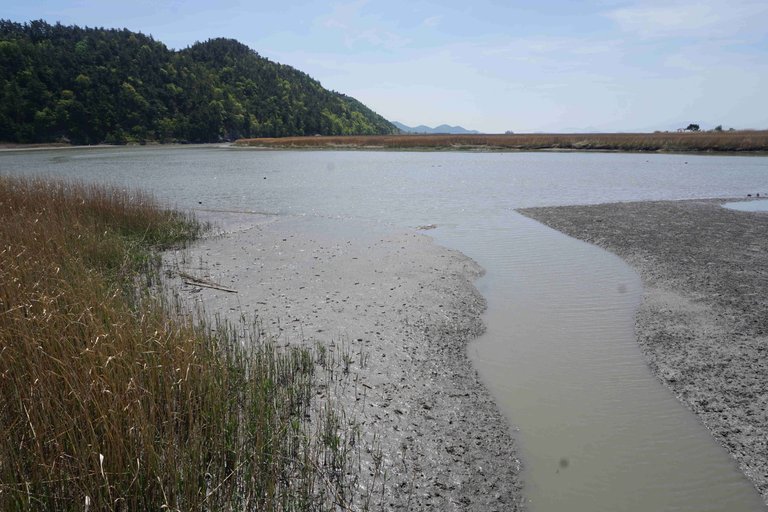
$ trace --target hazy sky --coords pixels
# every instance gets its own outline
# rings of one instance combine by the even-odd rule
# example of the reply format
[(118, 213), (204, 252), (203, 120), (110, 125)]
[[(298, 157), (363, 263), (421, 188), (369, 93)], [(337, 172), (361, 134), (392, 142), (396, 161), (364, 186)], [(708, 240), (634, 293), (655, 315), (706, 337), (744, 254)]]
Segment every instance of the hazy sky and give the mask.
[(584, 131), (647, 131), (673, 129), (695, 122), (704, 127), (768, 128), (768, 0), (699, 0), (633, 1), (613, 0), (524, 2), (483, 0), (437, 1), (408, 0), (304, 1), (249, 1), (89, 0), (71, 1), (1, 0), (0, 17), (22, 22), (37, 19), (67, 24), (124, 28), (142, 32), (176, 49), (214, 37), (236, 38), (268, 58), (303, 70), (327, 87), (354, 96), (388, 119), (411, 125), (458, 124), (485, 132)]

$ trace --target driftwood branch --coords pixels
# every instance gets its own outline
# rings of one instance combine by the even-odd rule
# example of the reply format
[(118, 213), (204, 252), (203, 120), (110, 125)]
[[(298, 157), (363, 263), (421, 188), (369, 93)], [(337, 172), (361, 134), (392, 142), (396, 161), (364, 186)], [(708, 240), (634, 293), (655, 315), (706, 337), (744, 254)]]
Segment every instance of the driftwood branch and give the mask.
[(203, 278), (199, 278), (185, 272), (178, 271), (178, 274), (182, 279), (185, 284), (190, 285), (194, 285), (218, 290), (230, 293), (238, 293), (237, 290), (233, 289)]

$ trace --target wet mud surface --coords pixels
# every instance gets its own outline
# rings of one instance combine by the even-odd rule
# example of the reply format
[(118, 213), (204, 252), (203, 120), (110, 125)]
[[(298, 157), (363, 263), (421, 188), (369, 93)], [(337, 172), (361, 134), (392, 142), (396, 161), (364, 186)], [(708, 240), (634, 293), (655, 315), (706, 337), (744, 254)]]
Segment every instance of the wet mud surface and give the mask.
[[(166, 255), (166, 264), (188, 275), (194, 275), (238, 293), (204, 287), (177, 278), (176, 285), (185, 301), (203, 305), (206, 311), (236, 321), (242, 317), (253, 319), (284, 344), (320, 344), (343, 355), (349, 376), (344, 385), (328, 391), (347, 416), (360, 424), (364, 445), (357, 468), (365, 485), (377, 485), (371, 509), (412, 510), (512, 511), (522, 509), (518, 462), (510, 429), (466, 356), (466, 343), (484, 331), (480, 316), (486, 304), (472, 283), (483, 272), (470, 258), (434, 244), (430, 238), (417, 233), (355, 233), (327, 220), (320, 230), (308, 219), (273, 217), (238, 219), (234, 217), (226, 222), (235, 229), (226, 235), (204, 239), (186, 252)], [(373, 475), (384, 475), (374, 482)]]

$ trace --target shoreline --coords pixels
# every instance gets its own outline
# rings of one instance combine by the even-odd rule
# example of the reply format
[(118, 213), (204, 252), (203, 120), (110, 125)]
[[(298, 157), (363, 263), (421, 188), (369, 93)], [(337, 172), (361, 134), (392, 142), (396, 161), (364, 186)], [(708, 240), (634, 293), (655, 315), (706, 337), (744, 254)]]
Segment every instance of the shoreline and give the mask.
[(637, 340), (652, 372), (683, 404), (693, 412), (734, 459), (768, 505), (768, 318), (763, 314), (768, 308), (768, 278), (763, 270), (768, 266), (768, 213), (731, 211), (720, 206), (725, 199), (641, 202), (520, 209), (520, 213), (575, 238), (597, 245), (621, 257), (640, 274), (644, 287), (643, 301), (634, 320)]
[(248, 148), (353, 150), (442, 151), (527, 152), (600, 152), (712, 154), (765, 154), (768, 150), (768, 131), (738, 131), (740, 132), (633, 133), (577, 134), (478, 134), (468, 135), (456, 134), (422, 135), (312, 136), (295, 136), (291, 137), (239, 139), (233, 143), (233, 147)]
[[(653, 139), (653, 143), (641, 143), (636, 141), (606, 142), (593, 137), (565, 134), (539, 135), (476, 135), (470, 136), (438, 135), (360, 136), (311, 136), (253, 139), (242, 139), (230, 142), (192, 143), (169, 142), (165, 143), (153, 141), (145, 143), (80, 145), (61, 143), (0, 143), (0, 152), (24, 151), (142, 147), (220, 147), (224, 149), (274, 151), (367, 151), (521, 153), (623, 153), (634, 154), (740, 156), (768, 156), (768, 132), (746, 132), (742, 140), (727, 141), (730, 146), (723, 147), (709, 142), (689, 144), (685, 137), (714, 135), (709, 133), (693, 134), (663, 134), (659, 137), (655, 134), (605, 134), (609, 139), (624, 136), (648, 137)], [(516, 143), (512, 137), (523, 137), (546, 138), (546, 142)], [(681, 143), (665, 139), (664, 135), (676, 138), (683, 137)], [(472, 140), (473, 137), (487, 139), (482, 141)], [(421, 143), (421, 139), (434, 139)], [(733, 134), (725, 137), (734, 138)], [(759, 139), (754, 141), (750, 136)]]
[(234, 229), (222, 236), (203, 239), (186, 251), (165, 254), (166, 267), (204, 277), (238, 293), (183, 284), (178, 277), (171, 281), (191, 308), (200, 304), (209, 312), (237, 322), (241, 317), (253, 320), (282, 344), (314, 344), (353, 355), (346, 361), (347, 384), (329, 393), (348, 419), (361, 426), (362, 457), (358, 466), (361, 487), (379, 466), (385, 478), (377, 495), (382, 508), (400, 510), (523, 510), (518, 460), (510, 427), (476, 373), (466, 353), (466, 344), (485, 329), (480, 318), (486, 303), (473, 284), (483, 269), (463, 254), (439, 246), (427, 236), (413, 232), (394, 233), (365, 231), (337, 220), (227, 214), (219, 211), (212, 220), (226, 223)]
[(188, 148), (211, 147), (216, 146), (224, 148), (231, 147), (231, 143), (182, 143), (174, 142), (166, 143), (153, 142), (144, 144), (137, 143), (117, 144), (100, 144), (76, 145), (65, 143), (32, 143), (28, 144), (14, 143), (0, 143), (0, 152), (15, 152), (38, 151), (65, 150), (75, 150), (80, 149), (89, 150), (108, 149), (131, 148)]
[(304, 151), (308, 152), (317, 151), (351, 151), (402, 152), (426, 153), (430, 152), (439, 153), (465, 152), (470, 153), (567, 153), (630, 154), (682, 155), (701, 156), (765, 157), (768, 153), (768, 149), (741, 151), (730, 150), (726, 151), (702, 150), (666, 150), (662, 149), (652, 150), (598, 149), (550, 148), (515, 148), (479, 146), (448, 147), (426, 146), (394, 146), (390, 147), (378, 146), (335, 145), (319, 146), (309, 146), (295, 145), (275, 146), (241, 145), (234, 143), (227, 148), (232, 149), (259, 151)]

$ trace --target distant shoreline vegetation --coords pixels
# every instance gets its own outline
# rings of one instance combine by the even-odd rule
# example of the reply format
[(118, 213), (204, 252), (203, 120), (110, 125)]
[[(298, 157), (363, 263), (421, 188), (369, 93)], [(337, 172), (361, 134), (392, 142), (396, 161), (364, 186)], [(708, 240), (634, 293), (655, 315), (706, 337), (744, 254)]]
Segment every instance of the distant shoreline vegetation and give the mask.
[(232, 39), (212, 39), (175, 52), (150, 36), (126, 30), (53, 25), (40, 20), (22, 24), (0, 18), (0, 142), (17, 143), (118, 144), (156, 142), (223, 142), (245, 137), (276, 137), (306, 135), (366, 135), (399, 133), (394, 125), (355, 99), (323, 88), (319, 82), (295, 68), (270, 61), (248, 47)]
[(242, 147), (328, 149), (403, 149), (422, 150), (545, 151), (612, 151), (635, 152), (734, 152), (745, 153), (768, 152), (768, 131), (719, 131), (713, 132), (610, 133), (606, 134), (513, 134), (491, 135), (410, 135), (299, 137), (239, 139), (234, 145)]

